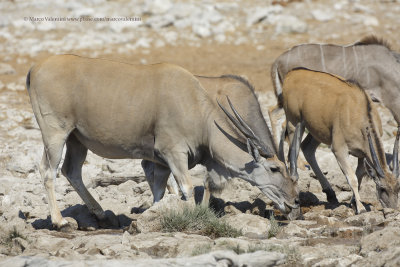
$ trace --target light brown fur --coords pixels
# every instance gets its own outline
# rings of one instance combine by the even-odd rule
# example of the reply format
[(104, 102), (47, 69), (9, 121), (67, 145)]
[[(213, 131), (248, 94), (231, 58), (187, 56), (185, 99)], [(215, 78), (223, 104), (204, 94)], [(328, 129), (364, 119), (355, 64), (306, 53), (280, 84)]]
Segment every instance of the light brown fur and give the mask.
[[(332, 190), (329, 184), (317, 165), (315, 157), (315, 150), (320, 143), (330, 145), (335, 156), (353, 191), (358, 213), (366, 210), (361, 203), (358, 191), (362, 177), (365, 173), (364, 166), (364, 157), (371, 165), (373, 161), (371, 150), (369, 146), (368, 135), (372, 137), (373, 147), (377, 154), (380, 165), (383, 169), (385, 177), (373, 177), (377, 185), (378, 198), (384, 207), (397, 208), (398, 180), (389, 172), (381, 140), (382, 131), (381, 122), (377, 111), (368, 95), (356, 85), (334, 75), (305, 69), (295, 69), (287, 74), (283, 82), (282, 99), (282, 104), (285, 112), (288, 125), (288, 129), (292, 129), (299, 123), (309, 130), (309, 134), (301, 146), (304, 154), (317, 176), (325, 192)], [(357, 177), (348, 162), (348, 154), (358, 157)], [(377, 165), (372, 167), (377, 169)], [(327, 192), (329, 200), (329, 192)]]
[[(197, 76), (196, 77), (212, 100), (217, 104), (217, 100), (221, 103), (226, 103), (226, 96), (229, 96), (230, 100), (235, 103), (235, 108), (240, 111), (243, 118), (248, 124), (257, 136), (259, 136), (263, 143), (275, 154), (277, 153), (270, 130), (267, 125), (263, 117), (259, 103), (257, 100), (253, 86), (245, 79), (239, 76), (231, 75), (225, 75), (217, 77)], [(209, 188), (211, 192), (223, 190), (226, 181), (223, 179), (207, 179), (205, 183), (205, 192), (202, 203), (207, 205), (210, 194), (208, 190)], [(170, 192), (177, 193), (179, 190), (173, 180), (169, 180), (168, 188)], [(296, 217), (293, 213), (292, 216)]]
[(65, 143), (67, 148), (62, 171), (92, 213), (102, 220), (107, 218), (102, 208), (87, 190), (82, 181), (82, 167), (88, 149), (101, 156), (109, 158), (139, 158), (154, 163), (154, 168), (147, 173), (154, 176), (152, 190), (155, 202), (160, 200), (164, 193), (168, 176), (172, 172), (185, 198), (191, 198), (193, 188), (188, 170), (198, 163), (202, 164), (219, 175), (240, 177), (257, 186), (276, 203), (283, 212), (288, 212), (294, 207), (296, 198), (295, 187), (282, 162), (272, 157), (262, 157), (255, 159), (246, 151), (245, 138), (236, 130), (227, 117), (209, 96), (194, 76), (182, 68), (171, 64), (135, 65), (100, 59), (93, 59), (70, 55), (60, 55), (51, 57), (36, 65), (28, 72), (27, 87), (35, 116), (41, 130), (44, 146), (43, 158), (39, 168), (48, 194), (51, 218), (54, 225), (58, 228), (69, 224), (61, 215), (56, 203), (54, 181)]

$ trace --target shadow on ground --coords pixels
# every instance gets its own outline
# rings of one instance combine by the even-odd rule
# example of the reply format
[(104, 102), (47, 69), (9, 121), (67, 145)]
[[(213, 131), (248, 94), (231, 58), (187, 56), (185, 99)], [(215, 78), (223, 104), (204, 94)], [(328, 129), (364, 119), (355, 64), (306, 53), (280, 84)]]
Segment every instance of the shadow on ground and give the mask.
[[(77, 222), (79, 230), (84, 230), (111, 229), (118, 229), (126, 227), (130, 225), (132, 221), (132, 219), (123, 214), (115, 215), (112, 211), (108, 210), (105, 211), (106, 216), (106, 220), (100, 220), (95, 217), (95, 215), (91, 214), (89, 210), (86, 205), (78, 204), (67, 208), (61, 212), (62, 216), (72, 218)], [(38, 219), (32, 222), (32, 226), (36, 229), (44, 229), (55, 230), (55, 229), (51, 222), (50, 215), (45, 219)], [(20, 216), (24, 216), (23, 215), (20, 211)]]

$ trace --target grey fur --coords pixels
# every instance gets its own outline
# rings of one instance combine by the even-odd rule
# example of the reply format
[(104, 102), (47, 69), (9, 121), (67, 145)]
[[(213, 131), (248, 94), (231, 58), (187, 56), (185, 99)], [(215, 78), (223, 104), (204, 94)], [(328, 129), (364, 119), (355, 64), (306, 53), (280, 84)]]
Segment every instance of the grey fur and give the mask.
[(304, 67), (312, 70), (328, 72), (342, 77), (347, 80), (352, 80), (357, 82), (371, 97), (375, 101), (382, 102), (392, 113), (397, 123), (400, 124), (400, 54), (389, 49), (389, 45), (385, 42), (376, 38), (368, 37), (352, 45), (345, 46), (328, 44), (304, 44), (296, 46), (279, 56), (272, 65), (271, 74), (276, 96), (280, 99), (281, 95), (281, 84), (277, 84), (277, 76), (281, 83), (288, 72), (293, 69), (299, 67)]

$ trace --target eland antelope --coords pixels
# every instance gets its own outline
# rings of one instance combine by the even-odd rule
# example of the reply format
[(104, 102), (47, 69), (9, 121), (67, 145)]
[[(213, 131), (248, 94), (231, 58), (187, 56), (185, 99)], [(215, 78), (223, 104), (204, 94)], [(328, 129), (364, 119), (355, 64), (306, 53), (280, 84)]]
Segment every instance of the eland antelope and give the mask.
[[(330, 145), (333, 153), (353, 192), (353, 199), (356, 205), (356, 211), (360, 213), (365, 211), (358, 192), (363, 176), (367, 174), (372, 177), (376, 185), (378, 199), (383, 207), (397, 208), (399, 186), (398, 179), (399, 174), (398, 157), (398, 147), (399, 131), (394, 145), (393, 174), (389, 170), (381, 141), (382, 129), (379, 115), (370, 98), (358, 85), (334, 75), (302, 68), (291, 70), (285, 77), (282, 88), (281, 104), (285, 112), (289, 134), (295, 127), (300, 129), (300, 133), (296, 138), (295, 142), (300, 142), (305, 127), (310, 132), (301, 144), (301, 149), (324, 189), (330, 187), (325, 177), (319, 168), (315, 156), (316, 150), (320, 143)], [(348, 162), (349, 153), (350, 154), (358, 158), (358, 165), (355, 174)], [(325, 191), (328, 197), (332, 197), (329, 191)]]
[[(225, 99), (227, 95), (231, 101), (235, 103), (235, 108), (242, 116), (243, 121), (248, 125), (247, 128), (251, 130), (274, 155), (277, 155), (277, 149), (274, 144), (272, 136), (268, 126), (262, 114), (261, 108), (256, 96), (254, 87), (245, 79), (239, 76), (233, 75), (223, 75), (219, 77), (214, 77), (200, 76), (196, 75), (196, 77), (209, 96), (213, 101), (216, 106), (219, 102), (227, 104)], [(207, 205), (211, 193), (223, 189), (227, 180), (231, 178), (232, 174), (228, 172), (219, 173), (209, 170), (204, 182), (205, 189), (202, 203)], [(143, 159), (142, 165), (149, 183), (151, 187), (154, 179), (154, 163)], [(179, 191), (171, 175), (167, 186), (170, 192), (177, 194)], [(294, 219), (301, 215), (292, 213), (288, 215), (289, 219)], [(295, 162), (290, 161), (291, 171), (295, 170), (294, 166)], [(296, 180), (296, 176), (291, 178)]]
[[(199, 163), (207, 167), (208, 171), (221, 175), (229, 174), (243, 179), (255, 185), (274, 202), (281, 211), (286, 214), (299, 209), (295, 184), (288, 173), (284, 164), (275, 156), (275, 152), (243, 122), (232, 106), (236, 119), (226, 111), (228, 117), (202, 87), (197, 79), (189, 72), (177, 66), (169, 64), (159, 64), (139, 66), (103, 59), (93, 59), (72, 55), (60, 55), (51, 57), (32, 67), (27, 76), (27, 86), (33, 110), (42, 134), (44, 150), (39, 169), (48, 195), (51, 219), (54, 226), (60, 228), (68, 225), (68, 221), (62, 217), (55, 198), (55, 180), (57, 169), (61, 159), (64, 145), (66, 145), (66, 152), (61, 171), (91, 211), (100, 220), (109, 220), (101, 207), (88, 191), (82, 181), (82, 166), (87, 154), (88, 149), (100, 156), (110, 158), (139, 158), (155, 163), (153, 192), (155, 200), (160, 199), (164, 193), (169, 173), (172, 172), (185, 198), (190, 199), (193, 189), (188, 169)], [(235, 99), (235, 105), (240, 106), (240, 102)], [(253, 117), (261, 116), (254, 112)], [(221, 105), (226, 105), (225, 99)]]
[[(400, 54), (390, 49), (390, 47), (387, 42), (374, 36), (369, 36), (353, 44), (344, 46), (328, 44), (303, 44), (295, 46), (278, 57), (271, 66), (271, 78), (275, 93), (278, 99), (278, 106), (274, 107), (269, 110), (272, 132), (277, 146), (280, 134), (279, 119), (279, 110), (282, 94), (282, 83), (288, 72), (299, 67), (335, 74), (347, 80), (352, 80), (358, 83), (369, 95), (373, 101), (380, 102), (391, 111), (398, 125), (400, 125)], [(336, 196), (329, 198), (336, 201)]]

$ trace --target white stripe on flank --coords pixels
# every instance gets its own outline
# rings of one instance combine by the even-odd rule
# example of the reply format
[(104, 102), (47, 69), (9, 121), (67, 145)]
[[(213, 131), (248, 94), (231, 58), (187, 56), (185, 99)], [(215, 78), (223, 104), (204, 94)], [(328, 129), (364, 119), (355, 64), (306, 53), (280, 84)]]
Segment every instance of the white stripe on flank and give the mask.
[(290, 59), (291, 52), (290, 50), (287, 54), (286, 67), (286, 71), (289, 71), (288, 67)]
[(356, 68), (356, 74), (355, 72), (354, 76), (358, 76), (359, 72), (359, 68), (358, 57), (356, 51), (355, 46), (352, 47), (353, 50), (355, 62)]
[(370, 82), (370, 75), (369, 66), (365, 66), (366, 59), (365, 58), (365, 46), (361, 46), (362, 54), (362, 62), (364, 66), (366, 72), (367, 78), (367, 84), (371, 83)]
[(318, 45), (320, 46), (321, 62), (323, 72), (328, 72), (326, 71), (325, 58), (324, 60), (323, 46), (322, 44)]
[(301, 62), (301, 57), (300, 48), (297, 48), (297, 52), (298, 50), (297, 54), (299, 62)]
[(278, 69), (276, 68), (275, 74), (276, 94), (278, 96), (282, 94), (282, 89), (279, 77)]
[(346, 47), (342, 46), (342, 53), (343, 69), (343, 74), (344, 72), (343, 77), (346, 78), (347, 78), (347, 70), (346, 59), (346, 55), (345, 48)]

